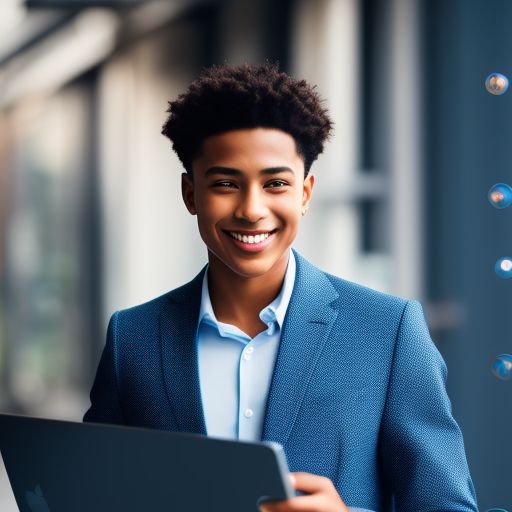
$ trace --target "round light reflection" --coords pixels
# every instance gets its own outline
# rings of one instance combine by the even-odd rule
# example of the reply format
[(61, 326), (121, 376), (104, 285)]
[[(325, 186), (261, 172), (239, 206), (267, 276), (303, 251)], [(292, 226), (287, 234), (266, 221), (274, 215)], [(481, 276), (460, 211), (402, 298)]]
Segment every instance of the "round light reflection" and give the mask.
[(503, 95), (508, 89), (509, 85), (509, 81), (507, 77), (500, 73), (492, 73), (486, 78), (485, 85), (488, 92), (494, 95)]
[(512, 355), (508, 354), (502, 354), (497, 356), (494, 360), (491, 365), (491, 370), (495, 377), (501, 380), (510, 380), (512, 377)]
[(491, 205), (498, 209), (502, 209), (507, 207), (512, 204), (512, 187), (507, 184), (503, 183), (497, 183), (491, 187), (488, 193), (488, 199)]
[(500, 278), (504, 279), (508, 279), (512, 278), (512, 258), (507, 256), (502, 258), (498, 259), (495, 265), (495, 272)]

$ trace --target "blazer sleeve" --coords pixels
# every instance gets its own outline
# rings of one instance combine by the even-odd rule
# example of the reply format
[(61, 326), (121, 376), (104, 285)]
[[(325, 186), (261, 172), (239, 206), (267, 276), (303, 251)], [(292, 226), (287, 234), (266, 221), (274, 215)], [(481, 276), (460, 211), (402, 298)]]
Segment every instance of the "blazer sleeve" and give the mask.
[(114, 313), (110, 320), (107, 332), (107, 339), (99, 364), (94, 382), (90, 394), (91, 405), (83, 417), (83, 422), (91, 422), (121, 424), (125, 424), (119, 394), (119, 387), (117, 373), (116, 342), (116, 334), (118, 318), (118, 313)]
[(451, 404), (445, 388), (447, 370), (443, 359), (430, 337), (421, 306), (418, 301), (408, 301), (404, 309), (396, 339), (387, 397), (382, 419), (379, 453), (388, 489), (394, 494), (395, 512), (478, 512), (475, 493), (466, 458), (462, 434), (451, 412)]

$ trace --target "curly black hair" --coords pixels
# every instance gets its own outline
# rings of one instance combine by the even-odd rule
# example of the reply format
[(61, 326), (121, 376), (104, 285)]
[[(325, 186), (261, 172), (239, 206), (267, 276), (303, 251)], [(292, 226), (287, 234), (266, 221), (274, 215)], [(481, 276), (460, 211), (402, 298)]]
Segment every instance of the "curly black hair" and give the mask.
[(246, 64), (238, 66), (221, 65), (208, 68), (191, 84), (186, 92), (179, 95), (175, 101), (169, 102), (168, 117), (162, 128), (162, 134), (169, 138), (175, 151), (188, 173), (192, 176), (191, 163), (198, 153), (205, 138), (211, 135), (236, 129), (262, 127), (280, 129), (288, 133), (295, 139), (298, 154), (303, 158), (306, 178), (313, 163), (324, 148), (324, 143), (329, 137), (333, 124), (314, 86), (309, 85), (305, 80), (296, 80), (280, 70), (278, 64), (268, 63), (262, 64)]

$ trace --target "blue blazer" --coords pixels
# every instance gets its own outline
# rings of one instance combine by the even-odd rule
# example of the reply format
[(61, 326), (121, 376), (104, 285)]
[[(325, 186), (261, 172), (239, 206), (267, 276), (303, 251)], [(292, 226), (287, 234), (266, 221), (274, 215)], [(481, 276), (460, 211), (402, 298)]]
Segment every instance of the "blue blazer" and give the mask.
[[(329, 477), (348, 506), (381, 512), (477, 512), (475, 494), (467, 464), (461, 432), (451, 413), (451, 405), (445, 389), (446, 366), (430, 337), (420, 304), (381, 293), (344, 280), (320, 270), (294, 251), (297, 262), (295, 284), (286, 315), (266, 408), (262, 439), (274, 441), (283, 445), (291, 471), (305, 471)], [(84, 421), (113, 423), (174, 431), (206, 434), (199, 384), (196, 335), (204, 268), (192, 281), (147, 303), (115, 313), (110, 320), (106, 343), (91, 392), (91, 406), (84, 416)]]

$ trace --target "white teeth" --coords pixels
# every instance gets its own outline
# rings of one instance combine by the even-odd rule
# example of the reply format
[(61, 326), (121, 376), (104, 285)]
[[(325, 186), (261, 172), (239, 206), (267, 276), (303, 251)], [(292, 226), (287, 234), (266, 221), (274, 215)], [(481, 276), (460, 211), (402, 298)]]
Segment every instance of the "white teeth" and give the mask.
[(230, 232), (230, 235), (234, 238), (245, 243), (253, 244), (256, 243), (256, 244), (261, 242), (269, 237), (270, 233), (268, 232), (263, 234), (252, 236), (254, 235), (245, 236), (247, 235), (241, 235), (237, 233)]

